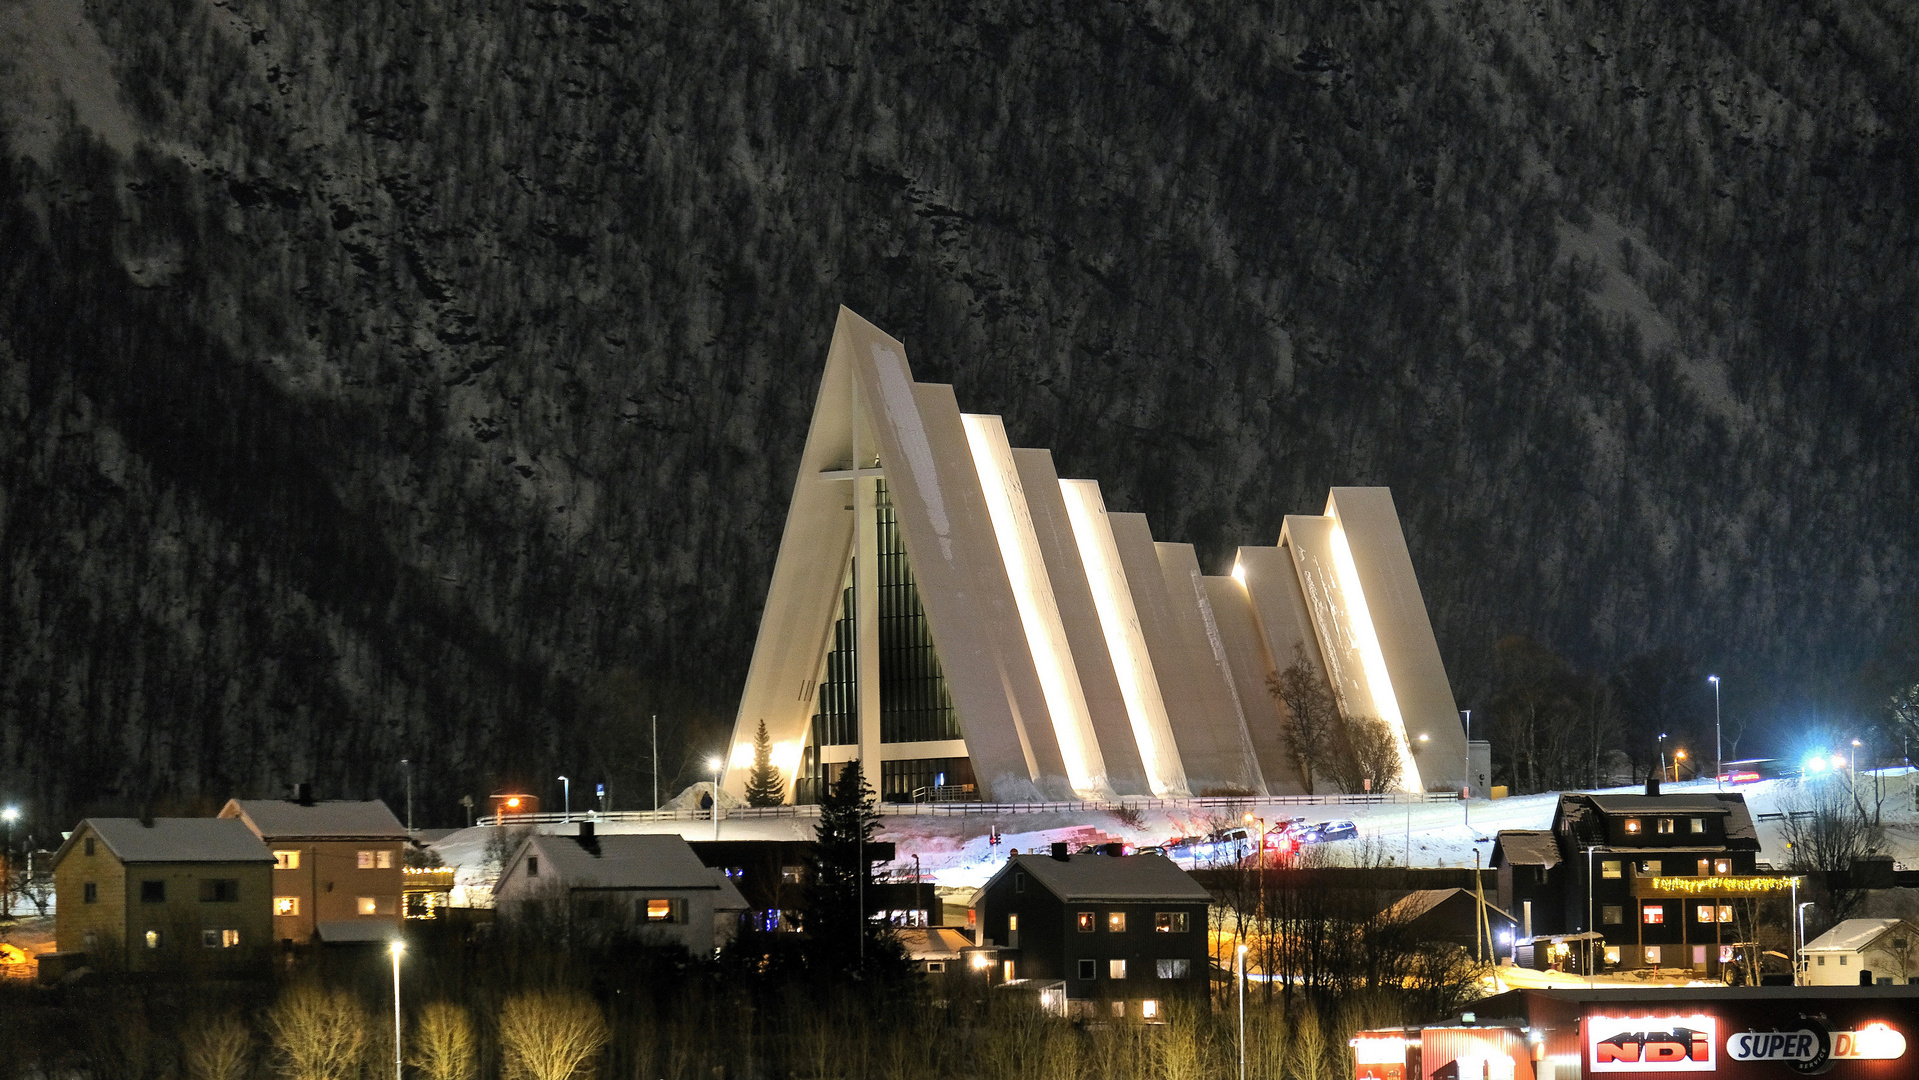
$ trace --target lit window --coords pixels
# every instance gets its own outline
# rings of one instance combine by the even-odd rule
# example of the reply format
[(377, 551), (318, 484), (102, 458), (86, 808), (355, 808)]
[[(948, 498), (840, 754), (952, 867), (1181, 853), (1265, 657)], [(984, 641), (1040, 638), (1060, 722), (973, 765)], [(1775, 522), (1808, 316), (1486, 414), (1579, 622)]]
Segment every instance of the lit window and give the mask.
[(1657, 831), (1661, 834), (1672, 834), (1674, 831), (1674, 819), (1661, 817), (1657, 820)]
[(1629, 818), (1624, 821), (1624, 831), (1628, 834), (1637, 834), (1641, 832), (1641, 824), (1639, 820), (1635, 818)]
[(1700, 945), (1692, 947), (1692, 962), (1694, 967), (1703, 967), (1707, 962), (1707, 953), (1706, 946)]
[(1731, 923), (1733, 908), (1729, 905), (1720, 905), (1717, 909), (1717, 921), (1721, 923)]
[(1714, 861), (1713, 870), (1714, 874), (1727, 874), (1731, 873), (1730, 859), (1719, 859)]
[(1190, 977), (1190, 960), (1185, 958), (1175, 959), (1157, 959), (1156, 964), (1156, 975), (1162, 979), (1184, 979)]
[(162, 939), (159, 931), (149, 930), (144, 934), (144, 940), (146, 948), (151, 949), (156, 949), (160, 948)]
[(1601, 908), (1602, 922), (1606, 924), (1618, 924), (1623, 923), (1623, 905), (1603, 905)]
[(1719, 959), (1722, 964), (1734, 962), (1735, 956), (1735, 946), (1723, 945), (1719, 949)]
[(225, 930), (202, 930), (202, 941), (203, 947), (216, 949), (237, 947), (239, 943), (239, 931), (229, 929)]
[(1008, 947), (1019, 948), (1019, 920), (1017, 914), (1008, 914)]
[(1663, 950), (1658, 946), (1648, 946), (1644, 948), (1645, 962), (1651, 964), (1660, 964)]
[(1003, 977), (1004, 981), (1011, 982), (1015, 980), (1015, 960), (1008, 959), (1003, 962)]
[(1606, 963), (1615, 965), (1619, 963), (1621, 959), (1621, 947), (1617, 946), (1605, 946), (1604, 958)]
[(1189, 930), (1189, 914), (1185, 912), (1162, 912), (1155, 915), (1155, 931), (1163, 933), (1183, 933)]
[(1643, 907), (1642, 911), (1643, 923), (1650, 925), (1663, 923), (1663, 905), (1654, 905), (1650, 904)]
[(1715, 912), (1714, 906), (1710, 904), (1697, 905), (1696, 912), (1697, 922), (1710, 924), (1714, 922)]
[(1126, 916), (1124, 912), (1110, 912), (1108, 916), (1108, 931), (1118, 933), (1126, 931)]
[(273, 854), (275, 862), (273, 867), (277, 870), (291, 870), (299, 868), (301, 851), (297, 850), (275, 850)]
[(1143, 1019), (1151, 1020), (1158, 1018), (1159, 1012), (1158, 1001), (1148, 999), (1141, 1002), (1141, 1014)]
[(539, 858), (535, 855), (528, 855), (526, 862), (526, 877), (535, 877), (539, 876)]
[(1603, 860), (1601, 864), (1601, 877), (1608, 879), (1617, 879), (1623, 877), (1623, 869), (1622, 862), (1617, 860)]
[(1640, 868), (1640, 874), (1650, 876), (1660, 876), (1663, 872), (1663, 862), (1659, 860), (1646, 860), (1641, 863)]
[(1080, 959), (1078, 963), (1078, 977), (1083, 980), (1096, 980), (1096, 961), (1091, 959)]
[(1703, 877), (1709, 874), (1710, 861), (1706, 859), (1701, 859), (1697, 861), (1697, 875)]
[(390, 869), (393, 865), (393, 851), (389, 850), (380, 850), (375, 852), (375, 867), (381, 869)]
[(299, 912), (299, 898), (295, 896), (279, 896), (274, 899), (274, 913), (278, 916), (297, 916)]
[(1703, 834), (1706, 832), (1705, 823), (1705, 819), (1696, 817), (1690, 819), (1690, 831), (1694, 834)]
[(804, 867), (799, 865), (787, 865), (781, 867), (781, 880), (783, 884), (802, 884)]
[(239, 946), (240, 935), (237, 929), (221, 930), (221, 939), (222, 947), (230, 948)]
[(646, 904), (646, 918), (649, 923), (664, 923), (677, 922), (674, 899), (647, 899)]
[(375, 859), (377, 852), (370, 850), (361, 850), (357, 852), (357, 868), (362, 869), (370, 869), (375, 867)]
[(1090, 911), (1082, 911), (1077, 913), (1076, 918), (1077, 931), (1084, 933), (1090, 933), (1096, 931), (1096, 922), (1095, 913)]
[(83, 903), (96, 903), (98, 899), (98, 887), (96, 882), (85, 882), (83, 886)]
[(369, 896), (362, 896), (357, 898), (357, 914), (365, 916), (376, 915), (378, 911), (376, 898)]
[(1108, 978), (1118, 980), (1124, 980), (1127, 976), (1127, 961), (1122, 959), (1115, 959), (1108, 962)]

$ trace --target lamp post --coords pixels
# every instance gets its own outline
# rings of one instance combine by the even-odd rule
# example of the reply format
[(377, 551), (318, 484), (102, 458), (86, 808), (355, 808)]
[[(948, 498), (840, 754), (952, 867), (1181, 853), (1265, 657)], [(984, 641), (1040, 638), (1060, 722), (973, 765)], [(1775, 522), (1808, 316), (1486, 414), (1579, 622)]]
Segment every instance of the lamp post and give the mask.
[(1795, 986), (1802, 985), (1802, 974), (1803, 958), (1801, 954), (1804, 947), (1804, 909), (1815, 905), (1813, 901), (1801, 902), (1796, 901), (1797, 891), (1797, 877), (1793, 881), (1793, 890), (1797, 936), (1794, 948), (1794, 955), (1792, 960)]
[(1666, 732), (1661, 732), (1658, 737), (1658, 752), (1660, 773), (1663, 775), (1666, 765), (1666, 756), (1664, 750), (1664, 742), (1668, 736)]
[(1239, 1080), (1245, 1080), (1246, 1066), (1245, 1021), (1245, 991), (1247, 946), (1243, 942), (1237, 946), (1238, 984), (1239, 1069), (1238, 1074)]
[(1850, 770), (1852, 782), (1856, 787), (1857, 758), (1858, 752), (1862, 744), (1860, 739), (1854, 737), (1851, 741), (1852, 750)]
[(570, 822), (570, 778), (564, 775), (560, 775), (556, 778), (563, 783), (563, 823)]
[(1720, 678), (1716, 674), (1707, 676), (1713, 688), (1715, 697), (1715, 768), (1716, 788), (1723, 791), (1723, 748), (1720, 718)]
[(1463, 776), (1461, 791), (1461, 799), (1464, 810), (1464, 824), (1470, 829), (1471, 749), (1471, 710), (1463, 710), (1464, 723), (1466, 739), (1465, 752), (1465, 769)]
[(401, 1005), (400, 976), (401, 958), (405, 948), (403, 941), (396, 938), (390, 942), (389, 947), (393, 971), (394, 1022), (395, 1028), (395, 1052), (394, 1063), (396, 1080), (403, 1080), (403, 1035)]
[(1685, 749), (1679, 749), (1675, 752), (1673, 764), (1673, 782), (1676, 784), (1680, 782), (1680, 765), (1685, 760), (1686, 754)]
[(11, 832), (14, 824), (21, 814), (16, 806), (9, 806), (0, 811), (0, 821), (4, 821), (4, 846), (0, 848), (0, 917), (11, 918), (12, 867), (11, 862)]
[(712, 800), (713, 838), (716, 842), (720, 837), (720, 830), (719, 826), (721, 805), (720, 800), (720, 789), (721, 775), (724, 762), (721, 757), (716, 756), (709, 759), (708, 764), (713, 771), (714, 777)]

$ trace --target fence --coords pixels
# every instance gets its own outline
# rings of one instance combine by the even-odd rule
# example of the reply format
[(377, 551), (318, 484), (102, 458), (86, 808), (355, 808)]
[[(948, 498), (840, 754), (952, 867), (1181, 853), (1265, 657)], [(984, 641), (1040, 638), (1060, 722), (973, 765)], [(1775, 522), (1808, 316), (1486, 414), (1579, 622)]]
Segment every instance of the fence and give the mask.
[[(1005, 816), (1040, 813), (1081, 813), (1145, 809), (1246, 811), (1265, 806), (1329, 806), (1417, 804), (1458, 802), (1457, 791), (1417, 793), (1402, 792), (1316, 796), (1220, 796), (1177, 798), (1128, 798), (1112, 800), (1021, 803), (950, 802), (877, 803), (874, 808), (880, 816)], [(711, 820), (711, 812), (702, 808), (649, 811), (580, 812), (568, 815), (550, 812), (483, 816), (477, 824), (491, 826), (507, 823), (534, 825), (584, 821), (611, 823), (637, 823)], [(810, 818), (819, 815), (816, 805), (785, 805), (769, 807), (731, 807), (724, 810), (723, 820), (767, 818)]]

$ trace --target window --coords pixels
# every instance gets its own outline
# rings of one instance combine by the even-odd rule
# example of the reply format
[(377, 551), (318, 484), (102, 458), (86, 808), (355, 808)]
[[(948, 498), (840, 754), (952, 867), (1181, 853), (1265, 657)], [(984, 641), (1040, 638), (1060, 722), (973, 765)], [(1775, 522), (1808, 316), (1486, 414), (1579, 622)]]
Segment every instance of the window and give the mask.
[(1159, 1014), (1158, 1001), (1149, 999), (1141, 1002), (1141, 1014), (1143, 1019), (1150, 1020), (1158, 1019)]
[(274, 861), (274, 869), (279, 870), (293, 870), (299, 868), (301, 851), (296, 850), (273, 850)]
[(582, 918), (596, 920), (604, 919), (606, 915), (606, 902), (602, 899), (590, 899), (582, 902), (580, 906), (580, 913)]
[(1690, 831), (1694, 834), (1704, 834), (1706, 830), (1704, 818), (1695, 817), (1690, 819)]
[(392, 860), (393, 852), (389, 850), (362, 850), (357, 852), (357, 865), (359, 869), (388, 869), (392, 867)]
[(1604, 954), (1605, 963), (1617, 965), (1621, 959), (1621, 947), (1617, 946), (1606, 946)]
[(1623, 875), (1622, 861), (1617, 860), (1603, 860), (1601, 864), (1601, 877), (1608, 879), (1620, 879)]
[(1023, 894), (1025, 882), (1025, 876), (1023, 872), (1017, 872), (1013, 875), (1014, 883), (1014, 892)]
[(1648, 925), (1663, 924), (1664, 918), (1663, 905), (1648, 904), (1643, 906), (1642, 911), (1643, 922)]
[(1015, 974), (1016, 968), (1014, 960), (1008, 959), (1003, 962), (1003, 980), (1007, 982), (1011, 982), (1015, 980)]
[(1125, 1001), (1112, 1001), (1110, 1004), (1110, 1013), (1113, 1017), (1122, 1018), (1125, 1016)]
[(162, 939), (160, 932), (155, 930), (150, 930), (145, 933), (144, 938), (145, 947), (151, 950), (156, 950), (161, 947)]
[(1710, 861), (1706, 859), (1701, 859), (1697, 861), (1697, 875), (1703, 877), (1709, 874)]
[(369, 916), (378, 914), (376, 898), (369, 896), (362, 896), (357, 898), (357, 914), (364, 916)]
[(1842, 954), (1839, 957), (1839, 966), (1848, 966), (1849, 956)]
[(1109, 932), (1122, 933), (1126, 931), (1126, 913), (1117, 911), (1108, 913), (1108, 924), (1107, 928)]
[(946, 969), (945, 961), (927, 961), (925, 970), (929, 973), (943, 973)]
[(1646, 860), (1641, 862), (1639, 871), (1641, 875), (1652, 876), (1660, 876), (1663, 872), (1663, 864), (1661, 860)]
[(1183, 933), (1189, 930), (1189, 913), (1183, 912), (1162, 912), (1155, 915), (1155, 931), (1163, 933)]
[(1708, 904), (1697, 905), (1696, 912), (1696, 917), (1698, 922), (1708, 924), (1714, 922), (1715, 916), (1715, 909), (1714, 905)]
[(1624, 820), (1624, 831), (1630, 835), (1638, 835), (1641, 831), (1641, 824), (1638, 818), (1630, 818)]
[(1905, 952), (1908, 946), (1908, 939), (1901, 937), (1896, 937), (1891, 940), (1892, 950), (1896, 952)]
[(537, 855), (528, 855), (526, 862), (526, 876), (530, 878), (539, 876), (539, 859)]
[(1095, 931), (1096, 927), (1095, 913), (1091, 911), (1082, 911), (1077, 913), (1076, 918), (1077, 930), (1082, 933), (1090, 933)]
[(1623, 905), (1602, 905), (1601, 910), (1602, 922), (1606, 924), (1623, 924)]
[(295, 896), (280, 896), (274, 898), (274, 912), (276, 916), (297, 916), (299, 912), (299, 898)]
[(1663, 950), (1658, 946), (1645, 946), (1644, 950), (1645, 962), (1651, 964), (1660, 964)]
[(204, 903), (230, 903), (237, 902), (239, 898), (238, 879), (201, 879), (200, 884), (200, 901)]
[(1716, 874), (1727, 874), (1731, 873), (1731, 864), (1729, 859), (1719, 859), (1714, 861), (1713, 866), (1713, 872)]
[(1092, 959), (1080, 959), (1078, 963), (1078, 978), (1085, 980), (1096, 980), (1096, 961)]
[(98, 887), (96, 882), (84, 882), (83, 889), (83, 903), (96, 903), (98, 899)]
[(1720, 905), (1717, 909), (1717, 921), (1721, 923), (1731, 923), (1733, 908), (1729, 905)]
[(1719, 947), (1719, 959), (1722, 964), (1730, 963), (1734, 962), (1735, 956), (1735, 946), (1723, 945)]
[(1674, 831), (1674, 819), (1662, 817), (1657, 820), (1657, 832), (1660, 834), (1672, 834)]
[(781, 867), (781, 880), (783, 884), (799, 884), (803, 883), (804, 866), (800, 865), (787, 865)]
[(1826, 962), (1826, 957), (1820, 954), (1817, 958), (1817, 966), (1824, 966)]
[(1156, 964), (1156, 975), (1162, 979), (1184, 979), (1190, 977), (1190, 960), (1185, 958), (1175, 959), (1157, 959)]
[(1108, 960), (1108, 978), (1121, 981), (1127, 977), (1127, 961), (1122, 959)]
[(140, 898), (142, 903), (164, 903), (166, 899), (166, 882), (162, 880), (145, 880), (141, 882)]
[(84, 854), (89, 857), (94, 856), (95, 852), (95, 838), (90, 836), (83, 841)]
[(1019, 948), (1019, 920), (1017, 914), (1008, 914), (1008, 947)]
[(232, 929), (222, 929), (218, 930), (202, 930), (202, 943), (205, 948), (231, 948), (239, 946), (239, 931)]
[(1703, 967), (1707, 962), (1707, 951), (1705, 945), (1692, 946), (1692, 964), (1696, 967)]
[(651, 923), (677, 923), (682, 921), (679, 901), (669, 898), (654, 898), (646, 900), (646, 922)]

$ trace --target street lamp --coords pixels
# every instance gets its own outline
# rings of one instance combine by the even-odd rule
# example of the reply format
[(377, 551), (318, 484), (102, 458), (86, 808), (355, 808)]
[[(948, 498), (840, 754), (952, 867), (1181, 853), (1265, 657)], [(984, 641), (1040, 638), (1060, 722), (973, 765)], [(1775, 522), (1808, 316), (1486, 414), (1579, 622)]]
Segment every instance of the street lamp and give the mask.
[[(1814, 902), (1795, 902), (1797, 937), (1792, 960), (1795, 986), (1801, 985), (1801, 977), (1803, 962), (1802, 952), (1805, 940), (1804, 921), (1804, 909), (1814, 906)], [(1796, 899), (1797, 879), (1795, 876), (1793, 891)]]
[(1683, 749), (1675, 750), (1673, 765), (1673, 781), (1676, 785), (1680, 780), (1680, 766), (1686, 757), (1686, 753)]
[(712, 769), (714, 776), (712, 799), (713, 838), (716, 842), (720, 836), (720, 792), (721, 773), (724, 763), (722, 758), (717, 755), (708, 760), (707, 765)]
[(1666, 764), (1666, 756), (1664, 750), (1664, 743), (1668, 736), (1666, 732), (1661, 732), (1658, 736), (1658, 745), (1659, 767), (1662, 777), (1664, 772)]
[(9, 806), (0, 811), (0, 821), (4, 821), (4, 846), (0, 848), (0, 917), (11, 918), (11, 882), (12, 878), (11, 853), (11, 834), (13, 826), (20, 816), (20, 812), (16, 806)]
[(1720, 719), (1720, 678), (1714, 674), (1707, 677), (1714, 690), (1715, 700), (1715, 767), (1716, 787), (1723, 791), (1723, 748)]
[(556, 778), (563, 783), (563, 822), (570, 822), (570, 780), (566, 775), (561, 775)]
[(1463, 775), (1461, 794), (1462, 806), (1464, 810), (1464, 823), (1470, 830), (1471, 745), (1471, 710), (1463, 710), (1466, 739), (1465, 754), (1465, 771)]
[(396, 1080), (403, 1080), (403, 1037), (401, 1006), (400, 977), (401, 957), (405, 949), (404, 942), (396, 938), (390, 942), (389, 947), (393, 971), (395, 1043), (395, 1056), (394, 1060)]
[(1855, 738), (1851, 740), (1852, 752), (1852, 757), (1850, 769), (1854, 781), (1856, 784), (1857, 755), (1862, 744), (1860, 739)]

